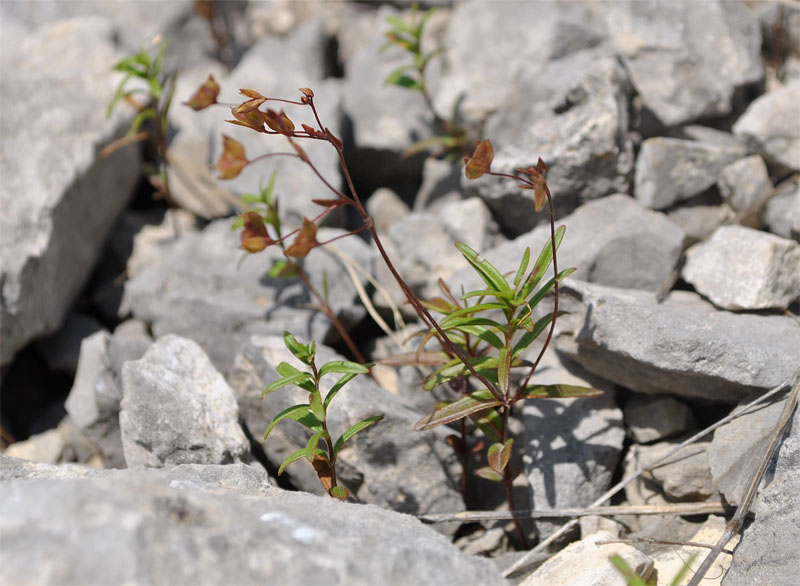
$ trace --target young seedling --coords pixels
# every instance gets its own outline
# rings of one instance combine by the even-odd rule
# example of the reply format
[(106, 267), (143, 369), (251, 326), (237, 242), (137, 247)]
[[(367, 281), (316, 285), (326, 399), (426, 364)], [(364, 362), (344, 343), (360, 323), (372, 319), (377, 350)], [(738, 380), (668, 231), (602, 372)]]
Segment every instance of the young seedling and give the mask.
[[(277, 424), (284, 419), (296, 420), (310, 430), (311, 435), (305, 447), (287, 456), (277, 472), (280, 476), (289, 464), (304, 458), (313, 466), (323, 487), (328, 494), (343, 501), (349, 497), (349, 489), (337, 484), (336, 465), (337, 458), (345, 443), (362, 431), (381, 420), (384, 416), (373, 416), (366, 418), (347, 429), (334, 443), (328, 429), (327, 413), (332, 400), (345, 385), (359, 374), (368, 374), (370, 366), (346, 361), (330, 361), (317, 370), (315, 362), (315, 342), (308, 345), (300, 343), (288, 332), (284, 332), (283, 336), (286, 347), (300, 362), (309, 367), (310, 371), (300, 370), (285, 362), (281, 362), (276, 369), (281, 378), (269, 385), (261, 394), (262, 399), (268, 394), (288, 385), (293, 385), (308, 392), (308, 403), (291, 406), (275, 416), (269, 424), (264, 435), (265, 440)], [(343, 374), (324, 397), (320, 387), (320, 381), (326, 374)]]
[(465, 152), (469, 141), (465, 130), (457, 123), (457, 104), (448, 120), (443, 119), (434, 108), (433, 101), (426, 83), (425, 72), (432, 59), (443, 53), (443, 48), (426, 53), (422, 47), (422, 40), (425, 24), (436, 11), (432, 7), (420, 16), (416, 2), (411, 8), (408, 22), (393, 16), (387, 16), (386, 21), (391, 27), (385, 34), (387, 41), (379, 50), (383, 51), (392, 46), (398, 47), (410, 54), (411, 63), (399, 67), (390, 72), (384, 81), (384, 85), (392, 85), (420, 93), (433, 117), (435, 135), (415, 143), (405, 151), (406, 155), (437, 149), (440, 156), (450, 154), (458, 157)]
[[(176, 74), (168, 75), (163, 72), (163, 60), (169, 43), (158, 36), (153, 42), (152, 49), (144, 48), (137, 53), (119, 61), (112, 69), (125, 74), (107, 108), (107, 117), (111, 116), (112, 112), (119, 102), (124, 101), (136, 109), (137, 113), (131, 123), (127, 136), (111, 144), (105, 149), (103, 154), (107, 154), (129, 143), (148, 140), (155, 148), (157, 161), (154, 168), (145, 168), (144, 171), (155, 191), (155, 196), (164, 198), (170, 206), (174, 206), (170, 193), (167, 154), (168, 118), (175, 87)], [(130, 88), (130, 82), (135, 79), (141, 79), (146, 86)], [(142, 96), (141, 100), (135, 96)]]

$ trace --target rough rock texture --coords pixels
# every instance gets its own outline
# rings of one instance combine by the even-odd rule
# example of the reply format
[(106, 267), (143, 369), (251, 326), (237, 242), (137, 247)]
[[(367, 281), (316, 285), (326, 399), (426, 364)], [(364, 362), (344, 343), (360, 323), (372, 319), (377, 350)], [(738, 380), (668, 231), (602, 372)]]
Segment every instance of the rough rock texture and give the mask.
[[(713, 482), (709, 465), (708, 452), (711, 442), (696, 442), (684, 448), (656, 467), (646, 472), (643, 477), (658, 485), (669, 501), (705, 501), (719, 496)], [(670, 452), (676, 446), (677, 442), (662, 442), (648, 446), (635, 446), (633, 452), (640, 466), (647, 467)]]
[(764, 220), (770, 231), (777, 235), (793, 239), (800, 242), (800, 186), (795, 182), (784, 187), (770, 199), (764, 211)]
[(800, 128), (797, 116), (797, 104), (800, 100), (800, 80), (796, 80), (777, 90), (768, 93), (755, 100), (733, 126), (733, 132), (745, 141), (769, 162), (795, 171), (800, 169)]
[(0, 265), (2, 344), (0, 364), (8, 364), (20, 348), (37, 337), (54, 332), (87, 279), (113, 223), (126, 204), (139, 176), (139, 152), (134, 148), (124, 148), (103, 159), (96, 154), (123, 131), (132, 114), (120, 112), (109, 122), (104, 111), (119, 78), (109, 70), (120, 55), (114, 48), (110, 23), (96, 16), (57, 22), (28, 31), (8, 18), (2, 18), (2, 50), (3, 90), (0, 94), (1, 121), (0, 170), (3, 179), (0, 191)]
[[(276, 260), (285, 258), (275, 246), (242, 262), (239, 235), (230, 229), (230, 220), (224, 219), (212, 223), (200, 233), (187, 233), (162, 253), (158, 263), (149, 265), (126, 283), (122, 309), (151, 324), (155, 336), (172, 333), (188, 337), (200, 344), (219, 370), (228, 372), (240, 345), (253, 333), (280, 333), (285, 330), (324, 342), (333, 328), (324, 314), (308, 309), (309, 295), (299, 279), (271, 278), (264, 275)], [(331, 307), (346, 326), (352, 326), (365, 315), (364, 307), (354, 303), (357, 296), (343, 263), (331, 250), (321, 248), (313, 250), (304, 261), (304, 267), (318, 291), (323, 291), (323, 278), (327, 277)], [(348, 237), (337, 241), (332, 245), (344, 251), (370, 273), (374, 254), (369, 246), (358, 238)], [(341, 230), (321, 229), (317, 237), (323, 241), (342, 234)]]
[(735, 90), (740, 87), (757, 82), (763, 77), (760, 55), (761, 37), (759, 27), (743, 3), (718, 0), (695, 2), (684, 0), (673, 2), (642, 2), (630, 0), (603, 5), (610, 38), (631, 76), (634, 86), (646, 105), (665, 126), (673, 126), (701, 118), (730, 114)]
[(784, 310), (800, 296), (800, 245), (793, 241), (763, 232), (740, 226), (725, 226), (718, 229), (708, 241), (697, 244), (687, 251), (687, 259), (681, 273), (683, 278), (717, 306), (724, 309), (739, 310), (773, 309)]
[(649, 443), (667, 438), (686, 431), (693, 426), (693, 417), (690, 407), (668, 395), (654, 396), (635, 395), (628, 400), (624, 407), (624, 414), (625, 424), (632, 439), (638, 443)]
[(739, 160), (723, 168), (719, 175), (718, 186), (722, 197), (733, 210), (740, 214), (751, 213), (756, 210), (764, 203), (764, 199), (772, 189), (772, 185), (766, 165), (760, 156), (754, 155)]
[[(527, 66), (516, 81), (517, 90), (487, 122), (485, 136), (491, 137), (495, 150), (492, 171), (508, 173), (536, 164), (537, 158), (541, 156), (548, 166), (547, 179), (559, 217), (571, 212), (581, 203), (617, 192), (627, 192), (633, 164), (632, 146), (626, 135), (628, 124), (626, 97), (628, 87), (625, 73), (615, 58), (601, 48), (566, 55), (537, 68)], [(462, 177), (462, 187), (469, 193), (474, 193), (485, 199), (502, 227), (514, 234), (522, 234), (530, 229), (546, 215), (531, 213), (533, 192), (519, 189), (515, 182), (505, 178), (485, 176), (474, 182)]]
[(127, 466), (162, 467), (188, 463), (223, 464), (249, 460), (249, 443), (240, 426), (238, 405), (234, 393), (198, 345), (190, 340), (168, 334), (154, 342), (141, 359), (127, 362), (122, 367), (122, 398), (119, 419), (124, 456)]
[[(491, 562), (462, 554), (443, 537), (412, 518), (375, 507), (349, 504), (305, 494), (286, 492), (269, 485), (267, 474), (242, 465), (218, 467), (185, 465), (162, 471), (126, 470), (85, 478), (55, 479), (17, 472), (17, 480), (4, 485), (0, 499), (0, 535), (5, 546), (0, 550), (0, 580), (5, 583), (61, 584), (65, 583), (100, 584), (233, 584), (370, 584), (453, 583), (506, 584)], [(0, 470), (19, 469), (16, 461), (0, 455)]]
[(593, 586), (598, 585), (623, 586), (627, 583), (624, 578), (608, 559), (612, 555), (619, 555), (639, 575), (644, 579), (649, 579), (653, 571), (653, 561), (630, 545), (616, 543), (600, 545), (598, 541), (615, 540), (615, 536), (607, 531), (601, 531), (568, 546), (547, 561), (533, 573), (520, 582), (520, 586), (550, 586), (556, 584), (569, 584), (573, 586)]
[(637, 157), (634, 194), (643, 205), (655, 209), (664, 209), (701, 193), (716, 183), (723, 168), (746, 154), (745, 146), (683, 140), (675, 138), (656, 137), (645, 140)]
[[(328, 420), (332, 435), (337, 436), (357, 422), (369, 416), (384, 414), (385, 418), (352, 439), (341, 451), (337, 467), (341, 479), (361, 501), (409, 513), (452, 512), (463, 508), (463, 501), (456, 488), (455, 455), (443, 439), (449, 434), (441, 428), (426, 432), (412, 432), (412, 427), (423, 415), (366, 377), (361, 376), (348, 383), (339, 393), (331, 404)], [(283, 360), (300, 368), (300, 363), (286, 350), (282, 337), (253, 336), (242, 349), (229, 378), (238, 396), (243, 418), (254, 438), (262, 438), (268, 422), (285, 408), (308, 400), (307, 393), (294, 387), (287, 387), (277, 390), (261, 400), (261, 390), (280, 377), (274, 369)], [(278, 424), (267, 439), (260, 442), (271, 462), (277, 466), (291, 453), (305, 446), (309, 435), (300, 423), (287, 420)], [(284, 473), (296, 486), (306, 491), (320, 493), (322, 488), (315, 472), (306, 462), (298, 462), (289, 466)], [(317, 366), (342, 357), (317, 344)], [(338, 379), (332, 376), (322, 380), (324, 392)]]
[[(641, 393), (669, 393), (680, 396), (701, 398), (734, 403), (753, 391), (770, 389), (792, 375), (800, 361), (800, 325), (795, 317), (743, 315), (714, 310), (699, 300), (659, 304), (650, 293), (622, 290), (569, 280), (563, 284), (564, 307), (574, 315), (559, 320), (566, 333), (557, 338), (555, 347), (594, 374)], [(577, 307), (571, 299), (581, 299)]]

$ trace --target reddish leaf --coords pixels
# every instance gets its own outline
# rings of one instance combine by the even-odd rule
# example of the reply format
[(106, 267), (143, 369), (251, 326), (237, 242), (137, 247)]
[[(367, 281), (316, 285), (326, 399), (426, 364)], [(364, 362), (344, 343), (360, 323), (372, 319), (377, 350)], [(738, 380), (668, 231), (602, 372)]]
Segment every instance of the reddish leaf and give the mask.
[(314, 96), (314, 92), (309, 88), (299, 88), (299, 91), (309, 98), (313, 98)]
[(318, 455), (315, 455), (312, 461), (312, 465), (317, 473), (319, 479), (327, 494), (329, 493), (332, 487), (332, 475), (330, 463), (324, 458)]
[(217, 103), (217, 97), (221, 88), (210, 74), (205, 83), (198, 88), (198, 89), (188, 101), (183, 103), (196, 111), (201, 110), (213, 104)]
[(269, 245), (274, 244), (274, 240), (268, 235), (267, 228), (261, 215), (256, 212), (250, 211), (242, 215), (244, 228), (241, 234), (241, 248), (252, 253), (258, 252), (264, 249)]
[(341, 140), (334, 135), (330, 129), (326, 127), (324, 133), (333, 146), (339, 150), (341, 150), (343, 145)]
[(296, 152), (299, 158), (305, 162), (310, 162), (308, 157), (304, 150), (296, 142), (289, 139), (289, 142)]
[(258, 92), (254, 90), (248, 89), (240, 89), (240, 94), (241, 94), (252, 99), (256, 99), (263, 98), (266, 100), (267, 98)]
[(261, 97), (259, 98), (255, 98), (244, 102), (235, 108), (235, 112), (240, 114), (252, 111), (258, 109), (258, 107), (266, 101), (267, 98)]
[(520, 171), (528, 174), (533, 185), (532, 187), (527, 185), (520, 185), (524, 189), (530, 189), (534, 190), (534, 199), (535, 209), (538, 213), (543, 208), (547, 197), (547, 186), (545, 176), (547, 168), (541, 157), (539, 157), (536, 168), (532, 166), (526, 169), (518, 169)]
[(305, 132), (307, 132), (309, 136), (312, 136), (316, 138), (320, 138), (325, 139), (327, 134), (314, 128), (304, 123), (301, 125)]
[(266, 132), (264, 127), (265, 121), (265, 116), (263, 112), (257, 109), (239, 112), (236, 108), (232, 108), (231, 111), (236, 120), (228, 120), (227, 122), (238, 125), (247, 127), (260, 132)]
[(340, 205), (342, 201), (341, 199), (311, 199), (312, 202), (323, 207), (330, 207)]
[(312, 222), (304, 218), (301, 228), (293, 244), (287, 248), (285, 252), (287, 256), (298, 258), (303, 258), (315, 247), (319, 245), (316, 236), (317, 226)]
[(503, 478), (501, 474), (500, 474), (492, 468), (488, 466), (477, 469), (475, 472), (476, 475), (490, 481), (497, 482), (503, 482)]
[(295, 127), (293, 122), (288, 117), (283, 110), (279, 113), (271, 109), (264, 112), (265, 122), (268, 127), (274, 131), (287, 136), (292, 136)]
[(241, 171), (249, 162), (245, 155), (245, 150), (242, 144), (230, 137), (223, 135), (223, 141), (224, 149), (217, 163), (216, 167), (219, 172), (219, 179), (231, 179), (237, 177)]
[(450, 423), (456, 421), (473, 413), (479, 412), (503, 404), (498, 400), (487, 390), (481, 390), (472, 393), (458, 400), (440, 408), (435, 409), (433, 413), (427, 415), (421, 419), (415, 424), (414, 429), (418, 431), (422, 431), (433, 428), (437, 426)]
[(495, 443), (491, 445), (488, 451), (487, 458), (490, 467), (499, 473), (503, 472), (508, 464), (510, 458), (513, 445), (513, 439), (508, 439), (505, 444), (499, 443)]
[(485, 139), (478, 144), (471, 158), (465, 157), (465, 161), (466, 165), (465, 169), (466, 177), (471, 180), (477, 179), (489, 171), (493, 160), (493, 149), (490, 139)]

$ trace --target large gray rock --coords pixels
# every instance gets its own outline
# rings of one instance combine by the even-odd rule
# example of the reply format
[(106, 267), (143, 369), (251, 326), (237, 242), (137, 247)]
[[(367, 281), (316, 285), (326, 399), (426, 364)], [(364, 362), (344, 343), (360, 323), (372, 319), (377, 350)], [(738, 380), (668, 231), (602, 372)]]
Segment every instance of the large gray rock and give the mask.
[(729, 570), (722, 582), (723, 586), (743, 586), (753, 584), (769, 584), (777, 586), (789, 586), (797, 582), (797, 570), (800, 565), (800, 551), (797, 546), (797, 529), (800, 524), (800, 446), (800, 419), (796, 410), (788, 433), (784, 438), (754, 507), (755, 519), (744, 531)]
[[(674, 281), (683, 243), (684, 235), (682, 228), (661, 213), (646, 209), (633, 198), (620, 193), (585, 204), (573, 213), (556, 222), (556, 226), (563, 224), (567, 229), (557, 256), (559, 270), (569, 267), (577, 268), (573, 278), (609, 286), (659, 292), (667, 291)], [(531, 247), (532, 265), (550, 236), (550, 223), (493, 249), (480, 252), (503, 273), (516, 270), (526, 247)], [(469, 289), (482, 288), (482, 283), (471, 269), (457, 271), (450, 281), (451, 285), (465, 284)]]
[(718, 0), (695, 2), (690, 0), (646, 2), (629, 0), (602, 5), (610, 37), (630, 74), (634, 85), (646, 105), (665, 126), (673, 126), (701, 118), (725, 115), (731, 112), (735, 89), (757, 82), (763, 77), (760, 52), (761, 38), (759, 25), (743, 3)]
[(4, 583), (163, 584), (364, 584), (455, 583), (506, 584), (490, 561), (463, 554), (439, 534), (410, 517), (374, 507), (355, 505), (274, 488), (264, 472), (244, 465), (216, 466), (185, 465), (165, 470), (131, 470), (107, 472), (91, 477), (64, 479), (47, 478), (49, 472), (25, 471), (19, 461), (0, 456), (0, 474), (18, 478), (5, 482), (0, 499), (0, 536), (5, 546), (0, 551), (0, 580)]
[(196, 343), (174, 335), (167, 335), (153, 343), (141, 359), (127, 362), (122, 367), (122, 397), (119, 420), (123, 450), (126, 463), (129, 467), (141, 465), (159, 467), (188, 463), (213, 464), (226, 464), (249, 459), (249, 443), (239, 424), (239, 412), (235, 394)]
[(800, 80), (796, 80), (777, 90), (768, 93), (755, 100), (733, 126), (733, 132), (745, 141), (769, 162), (794, 171), (800, 170), (800, 125), (797, 114), (797, 105), (800, 100)]
[[(628, 84), (625, 71), (606, 47), (571, 54), (536, 67), (531, 63), (522, 69), (515, 80), (514, 91), (487, 123), (484, 135), (491, 138), (495, 149), (492, 171), (513, 174), (519, 168), (527, 168), (541, 157), (548, 166), (547, 178), (558, 217), (571, 212), (583, 202), (618, 192), (627, 192), (633, 164), (632, 144), (626, 136), (628, 128), (627, 102)], [(462, 187), (468, 193), (475, 193), (486, 200), (501, 225), (513, 234), (522, 234), (547, 217), (547, 209), (538, 215), (533, 212), (533, 191), (520, 189), (515, 181), (506, 178), (486, 176), (471, 182), (462, 174)]]
[(634, 441), (641, 444), (652, 443), (679, 434), (692, 428), (694, 420), (691, 410), (687, 405), (668, 395), (658, 396), (634, 395), (628, 399), (624, 407), (624, 416), (625, 424), (629, 434)]
[(559, 319), (561, 333), (556, 340), (556, 348), (582, 365), (592, 373), (637, 392), (679, 395), (734, 403), (751, 392), (772, 388), (793, 374), (800, 363), (800, 324), (795, 317), (736, 314), (716, 310), (696, 297), (679, 303), (669, 298), (660, 305), (651, 293), (617, 289), (569, 280), (562, 285), (562, 307), (573, 314)]
[[(239, 235), (230, 229), (230, 220), (223, 219), (212, 223), (199, 233), (186, 233), (172, 245), (165, 248), (155, 263), (139, 270), (135, 277), (126, 283), (122, 309), (151, 324), (155, 336), (173, 333), (188, 337), (199, 343), (222, 373), (229, 370), (240, 345), (253, 333), (281, 333), (285, 329), (323, 342), (334, 329), (323, 313), (306, 308), (311, 299), (303, 284), (298, 279), (270, 278), (264, 275), (274, 261), (285, 258), (275, 246), (242, 261)], [(314, 250), (304, 259), (303, 266), (317, 290), (323, 291), (323, 281), (327, 278), (330, 306), (347, 328), (355, 325), (366, 314), (362, 305), (355, 303), (357, 294), (340, 258), (324, 246)], [(342, 250), (368, 271), (372, 270), (374, 250), (360, 239), (348, 236), (330, 245)], [(344, 233), (340, 230), (324, 228), (318, 231), (318, 239), (323, 242)]]
[(723, 168), (718, 179), (718, 187), (723, 198), (730, 207), (738, 213), (744, 215), (756, 212), (763, 203), (773, 187), (764, 161), (759, 155), (753, 155), (739, 160)]
[(114, 47), (111, 24), (103, 18), (89, 17), (49, 24), (30, 31), (5, 16), (2, 20), (0, 67), (3, 71), (0, 129), (0, 174), (4, 178), (0, 190), (0, 256), (2, 292), (0, 365), (9, 363), (20, 348), (32, 340), (56, 330), (92, 270), (115, 219), (123, 209), (139, 177), (139, 151), (134, 147), (124, 148), (102, 159), (96, 153), (125, 130), (133, 112), (122, 109), (108, 121), (104, 111), (120, 78), (110, 70), (120, 55)]
[(694, 245), (687, 252), (686, 263), (682, 270), (682, 277), (718, 307), (732, 310), (785, 309), (800, 296), (800, 245), (790, 240), (742, 226), (722, 226), (708, 241)]
[[(349, 427), (368, 416), (385, 415), (384, 419), (352, 439), (341, 451), (337, 464), (337, 474), (361, 501), (409, 513), (451, 512), (463, 508), (463, 501), (454, 483), (457, 467), (454, 452), (444, 441), (449, 432), (441, 427), (425, 432), (412, 431), (413, 426), (424, 414), (411, 408), (390, 392), (378, 386), (366, 376), (359, 376), (342, 389), (331, 404), (328, 420), (332, 436), (338, 436)], [(286, 387), (269, 394), (264, 400), (260, 399), (262, 389), (280, 377), (274, 369), (282, 360), (299, 367), (303, 366), (286, 350), (282, 337), (253, 336), (236, 359), (235, 367), (229, 378), (236, 391), (244, 420), (254, 437), (261, 438), (270, 420), (288, 406), (308, 402), (308, 393), (295, 387)], [(271, 462), (277, 466), (285, 457), (307, 445), (308, 431), (298, 423), (288, 420), (277, 424), (266, 441), (259, 440)], [(307, 462), (301, 461), (290, 465), (284, 473), (295, 485), (306, 491), (320, 493), (322, 488), (316, 474)], [(341, 357), (329, 349), (317, 344), (317, 366)], [(324, 394), (338, 378), (331, 376), (322, 380)]]
[(634, 195), (643, 205), (655, 209), (664, 209), (701, 193), (716, 183), (723, 168), (746, 154), (745, 145), (736, 145), (702, 142), (664, 137), (649, 138), (643, 143), (636, 164)]

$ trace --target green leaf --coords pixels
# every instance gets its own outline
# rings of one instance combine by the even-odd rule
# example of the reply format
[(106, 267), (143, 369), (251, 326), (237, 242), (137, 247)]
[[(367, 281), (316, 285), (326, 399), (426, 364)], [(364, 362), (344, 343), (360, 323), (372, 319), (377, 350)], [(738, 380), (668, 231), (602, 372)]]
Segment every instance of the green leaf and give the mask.
[(584, 398), (600, 396), (604, 394), (604, 391), (593, 388), (562, 384), (540, 385), (534, 384), (526, 387), (517, 392), (516, 397), (532, 399), (539, 398)]
[(488, 318), (480, 317), (457, 317), (453, 319), (447, 317), (439, 323), (441, 329), (446, 331), (452, 329), (458, 329), (464, 326), (488, 326), (501, 332), (505, 329), (503, 325), (496, 321)]
[(155, 119), (157, 115), (156, 109), (152, 108), (146, 108), (138, 113), (134, 118), (131, 123), (129, 131), (129, 135), (133, 135), (137, 133), (139, 129), (144, 122), (149, 119)]
[(308, 391), (307, 384), (310, 383), (313, 391), (313, 384), (310, 374), (298, 371), (296, 375), (286, 376), (276, 381), (275, 381), (265, 388), (261, 395), (262, 399), (268, 394), (288, 385), (294, 384)]
[(280, 467), (278, 471), (278, 475), (280, 476), (289, 464), (290, 464), (305, 457), (306, 453), (306, 449), (304, 448), (294, 452), (285, 458)]
[(480, 312), (494, 310), (505, 310), (509, 308), (508, 304), (491, 302), (489, 303), (482, 303), (457, 309), (449, 314), (442, 323), (447, 320), (453, 318), (472, 315)]
[(326, 411), (322, 401), (321, 395), (318, 391), (314, 391), (311, 395), (309, 404), (311, 412), (319, 421), (325, 421)]
[(503, 482), (503, 476), (496, 471), (492, 468), (488, 466), (475, 470), (476, 475), (487, 480), (500, 483)]
[(163, 87), (159, 80), (155, 78), (149, 78), (147, 81), (151, 96), (158, 101), (162, 95), (163, 91)]
[(457, 138), (447, 135), (435, 135), (415, 142), (402, 152), (405, 157), (425, 151), (429, 151), (437, 148), (441, 148), (449, 150), (458, 147), (460, 143)]
[(432, 7), (425, 12), (417, 26), (416, 33), (417, 39), (422, 37), (424, 27), (429, 18), (436, 12), (436, 8)]
[(301, 343), (288, 331), (283, 331), (283, 338), (287, 348), (292, 354), (302, 362), (310, 366), (313, 363), (315, 351), (315, 345), (313, 342), (309, 345), (305, 345)]
[(309, 405), (305, 404), (298, 404), (290, 407), (282, 411), (273, 418), (269, 424), (264, 435), (265, 441), (273, 428), (283, 419), (289, 419), (297, 421), (313, 431), (318, 431), (323, 428), (321, 422), (311, 413)]
[[(425, 390), (431, 390), (453, 379), (467, 375), (470, 371), (459, 358), (455, 358), (428, 376), (424, 385)], [(497, 358), (490, 356), (469, 357), (469, 362), (475, 370), (482, 374), (484, 370), (492, 370), (496, 369), (497, 363)]]
[(320, 369), (318, 374), (320, 378), (326, 374), (330, 373), (353, 374), (369, 374), (369, 366), (363, 365), (355, 362), (345, 361), (332, 361), (323, 365)]
[(442, 425), (457, 421), (471, 414), (502, 404), (489, 390), (481, 390), (470, 394), (456, 401), (445, 406), (424, 417), (415, 425), (414, 429), (418, 431), (424, 431)]
[(417, 29), (404, 21), (396, 17), (392, 16), (387, 16), (385, 20), (389, 24), (393, 26), (397, 31), (403, 32), (415, 37), (417, 37)]
[(490, 467), (499, 473), (503, 472), (508, 464), (512, 451), (514, 441), (513, 438), (509, 438), (504, 444), (499, 442), (492, 444), (489, 449), (487, 455), (487, 459)]
[(346, 374), (337, 381), (330, 390), (327, 394), (324, 401), (324, 405), (326, 410), (332, 400), (335, 396), (347, 383), (358, 375), (358, 373), (349, 373), (351, 374)]
[(515, 289), (518, 288), (524, 274), (528, 266), (530, 258), (530, 247), (526, 247), (521, 260), (517, 271), (515, 275), (514, 282)]
[(296, 263), (288, 261), (284, 259), (280, 259), (275, 261), (266, 274), (268, 277), (275, 278), (290, 278), (299, 276), (299, 267)]
[[(552, 261), (553, 256), (552, 239), (548, 238), (531, 272), (518, 296), (519, 298), (526, 299), (532, 292), (542, 278), (549, 267)], [(556, 249), (563, 239), (566, 227), (562, 225), (555, 230)]]
[[(528, 302), (534, 308), (554, 286), (554, 279), (551, 278), (548, 282), (535, 293)], [(559, 282), (560, 282), (578, 269), (574, 268), (567, 268), (559, 273)]]
[[(521, 336), (521, 337), (515, 345), (512, 351), (512, 360), (516, 360), (520, 355), (541, 333), (552, 320), (554, 314), (550, 313), (541, 318), (534, 324), (532, 329)], [(565, 312), (559, 312), (559, 315), (563, 314)]]
[(106, 119), (110, 118), (114, 108), (119, 101), (125, 97), (125, 93), (124, 88), (127, 83), (131, 78), (132, 74), (128, 73), (121, 81), (118, 86), (114, 96), (111, 101), (110, 101), (106, 111)]
[(324, 430), (319, 430), (312, 435), (309, 439), (305, 448), (305, 456), (308, 461), (312, 462), (317, 451), (318, 444), (324, 433)]
[(462, 243), (456, 243), (455, 246), (462, 254), (478, 274), (490, 288), (503, 293), (502, 297), (510, 297), (511, 288), (497, 268), (492, 265), (489, 261), (480, 258), (479, 254), (467, 245)]
[(504, 347), (504, 343), (495, 333), (483, 326), (472, 326), (468, 325), (464, 326), (462, 324), (458, 329), (471, 334), (486, 342), (495, 348), (499, 349)]
[(373, 416), (366, 418), (347, 429), (337, 440), (334, 446), (334, 457), (338, 454), (343, 445), (355, 435), (374, 424), (383, 419), (384, 416), (380, 415), (381, 416)]
[(412, 64), (407, 64), (402, 66), (401, 66), (394, 69), (388, 74), (384, 80), (383, 85), (394, 85), (396, 80), (403, 76), (407, 71), (415, 69)]
[(508, 364), (507, 362), (508, 354), (508, 348), (504, 347), (499, 350), (497, 369), (498, 384), (501, 391), (505, 393), (508, 389), (509, 379), (510, 359)]
[(471, 414), (469, 417), (482, 432), (491, 440), (496, 442), (500, 442), (502, 438), (502, 433), (503, 423), (502, 418), (497, 409), (487, 409), (480, 412)]
[(424, 70), (432, 59), (439, 55), (444, 53), (444, 48), (439, 48), (425, 55), (422, 61), (419, 65), (419, 69), (424, 71)]
[(330, 488), (329, 495), (342, 501), (346, 501), (350, 495), (350, 491), (346, 487), (340, 486), (335, 486)]
[(461, 296), (461, 300), (466, 300), (473, 297), (482, 297), (493, 296), (499, 300), (497, 301), (504, 300), (509, 297), (502, 291), (495, 289), (485, 289), (481, 290), (471, 291)]
[(400, 74), (401, 75), (387, 77), (383, 85), (393, 85), (416, 91), (421, 91), (423, 87), (422, 82), (408, 75)]

